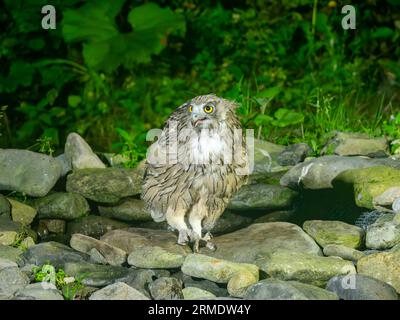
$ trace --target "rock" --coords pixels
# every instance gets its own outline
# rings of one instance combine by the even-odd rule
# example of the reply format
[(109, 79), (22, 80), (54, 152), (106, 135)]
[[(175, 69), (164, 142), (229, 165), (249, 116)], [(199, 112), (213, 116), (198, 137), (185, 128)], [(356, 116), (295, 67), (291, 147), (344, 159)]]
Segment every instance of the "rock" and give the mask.
[(385, 137), (379, 138), (375, 138), (371, 137), (367, 134), (362, 133), (342, 132), (337, 132), (332, 140), (328, 142), (326, 146), (323, 149), (322, 154), (326, 154), (332, 152), (340, 156), (355, 156), (359, 155), (368, 156), (379, 154), (383, 156), (387, 156), (389, 149), (389, 145), (387, 140)]
[(173, 277), (175, 277), (179, 279), (183, 282), (185, 288), (190, 287), (194, 287), (209, 292), (218, 297), (221, 297), (228, 296), (227, 288), (218, 286), (216, 283), (208, 280), (197, 278), (192, 278), (191, 276), (187, 275), (180, 271), (179, 272), (174, 274)]
[(33, 238), (28, 236), (29, 237), (24, 238), (21, 242), (20, 246), (24, 249), (30, 248), (31, 247), (35, 245), (35, 240), (34, 242)]
[[(143, 274), (146, 275), (146, 279), (145, 284), (148, 279), (148, 270), (136, 270), (127, 268), (120, 266), (103, 265), (93, 264), (86, 262), (68, 262), (63, 265), (65, 273), (76, 278), (82, 278), (82, 283), (87, 286), (100, 287), (106, 286), (116, 282), (135, 283), (135, 279)], [(138, 283), (142, 284), (143, 280)], [(135, 288), (139, 290), (139, 287)]]
[(3, 269), (11, 267), (18, 267), (17, 263), (11, 260), (2, 258), (0, 256), (0, 272)]
[(191, 276), (205, 279), (219, 283), (228, 283), (231, 278), (238, 273), (243, 272), (248, 272), (254, 275), (254, 278), (258, 280), (259, 274), (259, 270), (257, 266), (251, 264), (241, 263), (237, 263), (225, 260), (215, 258), (211, 257), (201, 254), (191, 254), (186, 257), (181, 269), (183, 273)]
[(63, 153), (56, 157), (55, 156), (55, 160), (58, 161), (62, 169), (61, 172), (61, 176), (63, 177), (67, 175), (71, 170), (72, 172), (72, 167), (71, 162), (67, 159), (64, 153)]
[(90, 258), (89, 262), (93, 263), (100, 264), (104, 265), (109, 264), (105, 257), (95, 248), (91, 248), (88, 253), (90, 257)]
[(149, 298), (144, 295), (139, 291), (122, 282), (118, 282), (107, 286), (93, 293), (89, 298), (89, 300), (149, 300)]
[(96, 154), (92, 150), (91, 148), (86, 142), (79, 134), (75, 133), (70, 133), (67, 137), (65, 147), (65, 156), (66, 160), (72, 164), (73, 169), (99, 168), (105, 168), (105, 166)]
[(26, 286), (22, 289), (18, 290), (15, 295), (15, 299), (19, 300), (21, 299), (26, 300), (24, 299), (43, 300), (65, 300), (61, 294), (58, 289), (54, 285), (50, 283), (46, 283), (44, 287), (42, 283), (34, 283)]
[(80, 194), (86, 198), (101, 203), (115, 203), (125, 197), (136, 195), (141, 193), (142, 176), (138, 170), (133, 169), (111, 168), (100, 169), (84, 169), (76, 170), (67, 177), (67, 184), (66, 188), (68, 192), (75, 192)]
[(303, 227), (304, 231), (308, 233), (320, 246), (324, 247), (329, 244), (333, 244), (342, 245), (352, 248), (359, 248), (362, 244), (364, 236), (364, 231), (359, 227), (355, 226), (339, 221), (310, 220), (304, 222)]
[(5, 245), (0, 245), (0, 258), (10, 260), (14, 262), (19, 263), (21, 262), (21, 257), (23, 252), (20, 248), (16, 248)]
[(215, 298), (216, 296), (212, 293), (208, 291), (195, 287), (185, 287), (182, 291), (184, 300), (198, 300), (204, 298)]
[(56, 192), (43, 197), (38, 199), (33, 202), (34, 207), (37, 209), (38, 213), (40, 219), (55, 219), (72, 220), (89, 215), (89, 206), (85, 198), (79, 194), (73, 193)]
[(371, 277), (359, 274), (356, 274), (348, 276), (336, 276), (329, 280), (326, 289), (338, 295), (340, 299), (347, 300), (397, 300), (398, 298), (396, 291), (393, 287), (381, 281)]
[(357, 269), (358, 273), (373, 277), (377, 279), (387, 283), (395, 288), (398, 293), (400, 293), (400, 251), (396, 251), (392, 252), (384, 252), (368, 255), (358, 260), (357, 265)]
[(232, 213), (228, 210), (226, 210), (217, 221), (213, 228), (209, 231), (212, 232), (213, 236), (227, 233), (232, 232), (245, 227), (251, 224), (253, 220), (251, 218), (243, 216), (239, 214), (234, 214)]
[[(375, 208), (379, 210), (389, 211), (391, 210), (387, 208), (389, 208), (395, 203), (396, 199), (400, 199), (400, 187), (395, 187), (385, 190), (383, 193), (376, 196), (372, 198), (372, 203), (374, 207)], [(395, 211), (394, 207), (392, 211)]]
[(397, 198), (393, 201), (392, 208), (393, 212), (397, 214), (400, 214), (400, 197), (398, 198)]
[(66, 229), (66, 223), (64, 220), (58, 219), (41, 219), (39, 222), (39, 226), (47, 231), (47, 233), (52, 233), (61, 234), (65, 233)]
[(312, 238), (304, 232), (301, 228), (294, 224), (283, 222), (265, 223), (253, 224), (248, 227), (231, 233), (216, 237), (212, 240), (216, 245), (217, 249), (213, 252), (206, 248), (200, 249), (201, 253), (227, 260), (237, 262), (252, 263), (254, 264), (258, 255), (267, 252), (271, 252), (283, 250), (290, 250), (318, 255), (322, 255), (321, 250)]
[(346, 260), (348, 260), (356, 262), (357, 261), (366, 255), (362, 252), (357, 250), (343, 245), (329, 244), (330, 245), (326, 245), (323, 249), (323, 252), (325, 256), (336, 256)]
[(47, 155), (26, 150), (8, 149), (0, 149), (0, 170), (2, 174), (0, 178), (0, 190), (11, 190), (24, 193), (30, 196), (39, 197), (45, 196), (52, 188), (60, 177), (62, 169), (59, 163), (53, 158)]
[(237, 297), (242, 297), (244, 296), (246, 292), (248, 287), (258, 282), (259, 278), (257, 274), (256, 276), (253, 272), (245, 271), (240, 271), (232, 276), (227, 285), (227, 289), (230, 296)]
[(144, 221), (153, 221), (150, 213), (145, 207), (144, 201), (139, 199), (128, 198), (123, 200), (116, 205), (110, 206), (99, 206), (98, 208), (100, 215), (106, 217), (129, 222)]
[(343, 172), (336, 177), (333, 182), (334, 186), (339, 188), (349, 186), (353, 188), (355, 199), (357, 206), (372, 209), (374, 209), (373, 199), (383, 193), (387, 190), (394, 187), (400, 187), (400, 170), (384, 166), (374, 166), (376, 167), (348, 170)]
[(9, 201), (8, 201), (6, 197), (0, 194), (0, 217), (10, 218), (11, 216), (11, 205)]
[(70, 241), (70, 246), (74, 249), (80, 252), (89, 254), (90, 250), (94, 248), (103, 256), (108, 264), (116, 266), (117, 265), (122, 265), (126, 261), (127, 253), (120, 249), (112, 246), (104, 242), (88, 236), (80, 234), (73, 234)]
[(400, 244), (395, 245), (393, 248), (390, 249), (391, 252), (400, 251)]
[(332, 155), (330, 156), (324, 156), (307, 161), (296, 165), (283, 175), (280, 181), (281, 185), (295, 189), (301, 188), (314, 190), (321, 189), (329, 189), (333, 187), (332, 182), (339, 174), (347, 170), (365, 168), (379, 166), (400, 167), (400, 162), (395, 160), (385, 159), (368, 159), (360, 157), (345, 157)]
[(143, 245), (136, 248), (129, 254), (128, 259), (129, 264), (138, 268), (158, 269), (159, 268), (163, 269), (178, 268), (182, 266), (185, 256), (181, 254), (170, 252), (160, 247), (156, 246), (149, 246)]
[(337, 295), (324, 289), (311, 285), (295, 281), (286, 281), (271, 278), (260, 281), (249, 288), (244, 296), (244, 300), (338, 300)]
[(0, 245), (3, 245), (8, 246), (14, 244), (17, 238), (17, 232), (13, 231), (0, 231)]
[(149, 288), (152, 298), (156, 300), (180, 300), (184, 298), (182, 291), (182, 282), (175, 278), (169, 277), (162, 277), (153, 281), (155, 282), (150, 283)]
[(0, 270), (0, 297), (6, 297), (10, 298), (15, 292), (29, 284), (29, 278), (16, 267), (3, 268), (5, 269)]
[(83, 234), (89, 236), (96, 238), (100, 238), (103, 235), (110, 231), (115, 229), (119, 229), (128, 227), (128, 224), (122, 222), (99, 216), (91, 215), (85, 217), (74, 220), (75, 221), (68, 222), (67, 227), (67, 233), (71, 235), (77, 233)]
[(60, 267), (67, 262), (77, 262), (84, 261), (88, 259), (87, 255), (85, 255), (70, 248), (62, 244), (55, 242), (51, 241), (37, 244), (29, 248), (24, 252), (23, 257), (26, 264), (33, 264), (39, 266), (46, 264), (50, 264), (56, 267)]
[(278, 251), (271, 254), (267, 254), (258, 258), (257, 261), (257, 265), (271, 277), (283, 280), (293, 280), (318, 286), (325, 286), (329, 279), (336, 275), (344, 275), (356, 273), (353, 263), (336, 257), (322, 257), (311, 254), (288, 251)]
[(37, 213), (36, 209), (35, 209), (30, 206), (15, 200), (8, 198), (10, 199), (8, 199), (11, 205), (11, 210), (12, 220), (19, 223), (24, 226), (30, 225), (34, 219)]
[[(179, 261), (179, 259), (176, 255), (186, 256), (192, 250), (187, 246), (182, 246), (177, 244), (177, 236), (171, 232), (163, 230), (155, 230), (139, 228), (128, 228), (121, 230), (115, 230), (108, 232), (103, 236), (102, 235), (101, 240), (111, 245), (121, 249), (128, 253), (132, 253), (137, 250), (144, 250), (150, 253), (150, 247), (157, 247), (155, 252), (161, 252), (159, 248), (163, 249), (166, 253), (173, 254), (168, 256), (167, 262), (171, 264), (171, 261)], [(139, 260), (135, 259), (134, 255), (127, 259), (132, 262), (139, 263)], [(159, 260), (153, 260), (153, 263), (167, 263)], [(154, 255), (152, 259), (156, 259)], [(145, 249), (141, 248), (145, 247)]]
[(293, 166), (303, 161), (308, 156), (313, 152), (312, 148), (305, 143), (298, 143), (286, 147), (278, 156), (277, 159), (278, 164), (282, 166)]
[(367, 227), (366, 236), (366, 247), (370, 249), (389, 249), (396, 245), (400, 243), (400, 223), (396, 223), (394, 220), (394, 215), (384, 215), (390, 217), (390, 220), (383, 219), (379, 219), (375, 222)]
[(277, 162), (277, 157), (285, 148), (284, 146), (273, 144), (273, 143), (257, 139), (254, 139), (254, 168), (253, 173), (265, 173), (269, 172), (278, 171), (281, 169)]
[(5, 217), (0, 217), (0, 245), (5, 245), (3, 246), (11, 245), (14, 243), (20, 230), (22, 230), (22, 226), (20, 224), (10, 220)]
[(255, 223), (260, 223), (275, 222), (279, 222), (279, 221), (283, 222), (287, 222), (293, 215), (293, 210), (283, 210), (279, 211), (276, 211), (268, 213), (259, 217), (252, 222)]
[(234, 196), (229, 203), (228, 208), (234, 210), (264, 209), (267, 210), (276, 210), (290, 208), (297, 195), (297, 192), (281, 186), (262, 184), (254, 184), (252, 185), (244, 185)]
[(130, 162), (130, 158), (127, 156), (122, 155), (124, 154), (106, 153), (102, 153), (101, 155), (107, 162), (111, 167), (123, 167)]

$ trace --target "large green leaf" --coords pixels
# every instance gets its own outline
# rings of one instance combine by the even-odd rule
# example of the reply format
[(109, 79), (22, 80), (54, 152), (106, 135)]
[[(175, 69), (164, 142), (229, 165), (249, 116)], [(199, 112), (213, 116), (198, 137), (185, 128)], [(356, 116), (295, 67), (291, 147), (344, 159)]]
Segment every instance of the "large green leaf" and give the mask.
[(83, 42), (83, 56), (87, 65), (96, 70), (112, 71), (122, 64), (128, 68), (134, 63), (149, 62), (152, 54), (158, 54), (165, 46), (168, 33), (177, 30), (185, 30), (185, 19), (168, 8), (161, 8), (153, 3), (147, 3), (131, 10), (128, 16), (128, 22), (132, 25), (133, 31), (128, 33), (120, 33), (115, 23), (115, 17), (120, 11), (124, 0), (118, 0), (110, 2), (90, 2), (76, 10), (67, 10), (64, 15), (63, 28), (64, 39), (68, 42)]
[(285, 108), (279, 108), (274, 114), (276, 120), (273, 121), (272, 124), (279, 127), (285, 127), (287, 126), (296, 124), (301, 123), (304, 121), (304, 116), (302, 113), (293, 111)]

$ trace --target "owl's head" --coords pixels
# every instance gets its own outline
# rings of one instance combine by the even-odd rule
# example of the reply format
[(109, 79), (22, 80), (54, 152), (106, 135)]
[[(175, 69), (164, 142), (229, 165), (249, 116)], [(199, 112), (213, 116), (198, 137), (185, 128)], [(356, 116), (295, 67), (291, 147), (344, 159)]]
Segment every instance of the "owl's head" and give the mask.
[(209, 94), (195, 97), (186, 103), (181, 107), (186, 114), (188, 122), (188, 125), (196, 129), (210, 129), (217, 128), (222, 123), (231, 119), (236, 118), (235, 113), (236, 104), (228, 100), (219, 97), (213, 94)]

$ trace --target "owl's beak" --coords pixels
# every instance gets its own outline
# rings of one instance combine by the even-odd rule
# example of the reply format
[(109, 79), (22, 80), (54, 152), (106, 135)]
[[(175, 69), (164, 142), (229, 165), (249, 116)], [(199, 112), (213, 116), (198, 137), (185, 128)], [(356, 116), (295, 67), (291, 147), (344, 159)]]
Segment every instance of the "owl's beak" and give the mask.
[(196, 127), (200, 125), (206, 120), (207, 120), (207, 118), (196, 115), (193, 115), (192, 119), (192, 123), (193, 127)]

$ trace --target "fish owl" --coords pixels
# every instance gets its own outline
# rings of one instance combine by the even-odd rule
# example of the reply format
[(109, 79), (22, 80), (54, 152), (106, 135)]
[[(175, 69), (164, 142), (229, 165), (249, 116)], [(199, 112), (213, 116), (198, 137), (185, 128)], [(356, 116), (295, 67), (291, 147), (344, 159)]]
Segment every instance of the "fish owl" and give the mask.
[(225, 209), (232, 197), (247, 180), (249, 165), (248, 157), (240, 123), (235, 113), (237, 103), (210, 94), (195, 97), (178, 107), (167, 120), (157, 140), (148, 148), (142, 194), (142, 198), (146, 203), (154, 221), (159, 222), (166, 220), (171, 229), (178, 231), (178, 244), (183, 244), (191, 243), (195, 252), (199, 251), (199, 245), (204, 245), (213, 250), (215, 249), (210, 231)]

